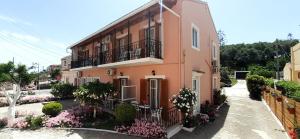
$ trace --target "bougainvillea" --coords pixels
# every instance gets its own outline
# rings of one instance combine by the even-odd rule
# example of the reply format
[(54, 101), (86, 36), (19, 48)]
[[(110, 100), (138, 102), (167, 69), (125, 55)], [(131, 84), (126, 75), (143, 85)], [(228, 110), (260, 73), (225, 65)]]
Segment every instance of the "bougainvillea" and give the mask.
[(61, 112), (58, 116), (50, 118), (45, 121), (44, 124), (45, 127), (81, 127), (82, 125), (82, 123), (80, 121), (80, 117), (76, 116), (74, 113), (66, 111)]

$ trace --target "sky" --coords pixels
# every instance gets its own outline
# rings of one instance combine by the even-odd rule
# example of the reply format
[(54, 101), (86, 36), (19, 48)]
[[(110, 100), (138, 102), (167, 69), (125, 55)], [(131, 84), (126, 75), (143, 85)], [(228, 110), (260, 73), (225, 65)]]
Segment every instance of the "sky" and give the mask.
[[(41, 70), (51, 64), (60, 64), (60, 59), (65, 56), (70, 54), (70, 50), (66, 50), (67, 47), (131, 11), (149, 1), (150, 0), (55, 0), (46, 0), (48, 1), (32, 0), (21, 1), (19, 0), (2, 0), (0, 7), (0, 63), (8, 62), (14, 58), (15, 62), (25, 64), (29, 67), (33, 63), (39, 63)], [(205, 0), (208, 2), (213, 19), (217, 30), (222, 30), (226, 35), (226, 44), (245, 43), (249, 43), (261, 41), (266, 41), (271, 42), (277, 39), (286, 39), (288, 33), (292, 33), (295, 39), (300, 39), (300, 16), (297, 10), (300, 4), (300, 0), (225, 0)]]

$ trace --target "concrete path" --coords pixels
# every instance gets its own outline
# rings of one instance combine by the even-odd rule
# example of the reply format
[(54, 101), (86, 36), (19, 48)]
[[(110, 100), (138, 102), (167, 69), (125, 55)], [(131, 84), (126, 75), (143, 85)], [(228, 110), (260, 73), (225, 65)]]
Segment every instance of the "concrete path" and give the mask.
[(95, 131), (77, 130), (66, 130), (52, 129), (48, 129), (42, 128), (44, 129), (34, 130), (36, 131), (28, 130), (20, 130), (6, 129), (0, 130), (0, 139), (138, 139), (137, 137), (129, 136), (121, 134), (111, 133), (99, 131)]
[(271, 113), (263, 103), (262, 101), (257, 101), (249, 99), (249, 93), (246, 87), (246, 81), (240, 80), (236, 85), (230, 88), (225, 88), (225, 93), (228, 97), (229, 104), (222, 107), (220, 111), (216, 121), (207, 125), (202, 127), (198, 127), (193, 133), (189, 133), (184, 131), (181, 131), (172, 138), (176, 139), (210, 139), (210, 138), (217, 139), (288, 139), (286, 133), (277, 121), (277, 120)]

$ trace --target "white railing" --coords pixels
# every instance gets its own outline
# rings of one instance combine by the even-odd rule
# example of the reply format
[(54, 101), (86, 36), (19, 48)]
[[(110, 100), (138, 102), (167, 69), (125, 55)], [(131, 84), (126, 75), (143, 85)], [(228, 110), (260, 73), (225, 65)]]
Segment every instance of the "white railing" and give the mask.
[(121, 91), (121, 101), (129, 101), (136, 100), (136, 95), (137, 89), (136, 85), (132, 85), (134, 86), (122, 86)]

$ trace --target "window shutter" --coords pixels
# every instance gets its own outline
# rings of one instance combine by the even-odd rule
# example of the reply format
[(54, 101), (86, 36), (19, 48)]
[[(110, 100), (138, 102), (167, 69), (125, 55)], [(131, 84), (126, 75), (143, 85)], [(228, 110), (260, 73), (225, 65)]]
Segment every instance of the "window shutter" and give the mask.
[(161, 115), (164, 117), (161, 117), (165, 120), (168, 120), (168, 112), (167, 114), (168, 110), (169, 106), (168, 107), (169, 103), (169, 95), (168, 84), (168, 80), (166, 79), (162, 79), (160, 82), (160, 105), (163, 109), (163, 113), (165, 114)]
[(149, 91), (148, 80), (144, 79), (141, 79), (140, 82), (140, 102), (142, 103), (147, 102), (145, 103), (149, 104), (148, 99)]
[(139, 46), (141, 49), (141, 58), (144, 58), (145, 56), (145, 42), (146, 44), (145, 37), (145, 30), (143, 29), (142, 28), (139, 32)]

